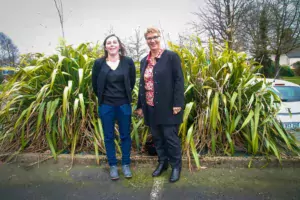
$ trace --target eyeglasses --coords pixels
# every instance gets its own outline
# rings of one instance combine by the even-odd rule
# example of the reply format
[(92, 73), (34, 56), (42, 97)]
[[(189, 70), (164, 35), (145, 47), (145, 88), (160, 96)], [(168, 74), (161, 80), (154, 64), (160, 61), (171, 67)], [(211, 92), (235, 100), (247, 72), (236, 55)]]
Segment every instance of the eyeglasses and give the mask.
[(146, 38), (147, 41), (151, 41), (152, 39), (156, 41), (157, 40), (159, 40), (157, 39), (161, 37), (159, 36), (153, 36), (155, 37), (150, 37)]

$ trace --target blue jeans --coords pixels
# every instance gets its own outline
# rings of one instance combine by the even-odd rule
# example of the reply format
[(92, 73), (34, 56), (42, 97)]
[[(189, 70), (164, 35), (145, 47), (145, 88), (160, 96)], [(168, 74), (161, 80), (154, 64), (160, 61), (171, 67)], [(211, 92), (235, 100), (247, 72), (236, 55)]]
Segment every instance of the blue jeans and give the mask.
[(103, 104), (98, 107), (98, 113), (101, 120), (104, 133), (104, 139), (106, 151), (108, 162), (110, 166), (117, 165), (116, 153), (114, 140), (115, 138), (115, 134), (114, 130), (115, 128), (115, 121), (118, 121), (120, 137), (121, 141), (122, 159), (122, 165), (126, 165), (130, 164), (131, 136), (130, 138), (131, 111), (131, 104), (124, 104), (120, 106), (112, 106)]

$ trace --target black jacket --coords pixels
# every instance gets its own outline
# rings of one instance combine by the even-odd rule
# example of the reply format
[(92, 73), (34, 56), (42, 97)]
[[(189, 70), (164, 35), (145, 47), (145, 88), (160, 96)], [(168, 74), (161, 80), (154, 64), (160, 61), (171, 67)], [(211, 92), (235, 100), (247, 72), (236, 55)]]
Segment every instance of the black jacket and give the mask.
[[(102, 99), (105, 86), (106, 78), (108, 71), (109, 73), (109, 68), (103, 67), (102, 67), (105, 61), (105, 58), (100, 58), (95, 60), (92, 70), (92, 82), (93, 90), (96, 95), (98, 98), (98, 104), (100, 105)], [(132, 96), (131, 94), (135, 84), (136, 78), (136, 71), (134, 63), (132, 59), (128, 57), (122, 57), (120, 60), (120, 64), (119, 66), (123, 72), (124, 76), (124, 80), (126, 91), (128, 98), (129, 102), (132, 102)]]
[[(182, 70), (181, 65), (181, 61), (178, 55), (174, 52), (169, 50), (165, 50), (157, 61), (156, 65), (155, 65), (153, 70), (154, 88), (154, 103), (155, 107), (154, 111), (155, 119), (156, 124), (178, 124), (182, 123), (183, 114), (184, 110), (184, 79)], [(141, 60), (140, 67), (140, 81), (139, 88), (138, 103), (137, 108), (142, 108), (144, 115), (145, 124), (149, 126), (149, 121), (147, 115), (145, 92), (144, 74), (147, 64), (147, 56)], [(173, 113), (173, 107), (182, 107), (182, 111), (175, 115)]]

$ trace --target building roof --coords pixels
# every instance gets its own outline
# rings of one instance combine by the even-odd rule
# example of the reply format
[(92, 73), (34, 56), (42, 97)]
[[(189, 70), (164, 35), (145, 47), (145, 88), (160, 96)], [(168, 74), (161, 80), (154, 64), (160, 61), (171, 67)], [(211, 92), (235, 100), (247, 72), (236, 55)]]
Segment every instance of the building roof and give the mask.
[(300, 48), (296, 48), (298, 49), (295, 49), (287, 53), (286, 54), (288, 58), (300, 58)]

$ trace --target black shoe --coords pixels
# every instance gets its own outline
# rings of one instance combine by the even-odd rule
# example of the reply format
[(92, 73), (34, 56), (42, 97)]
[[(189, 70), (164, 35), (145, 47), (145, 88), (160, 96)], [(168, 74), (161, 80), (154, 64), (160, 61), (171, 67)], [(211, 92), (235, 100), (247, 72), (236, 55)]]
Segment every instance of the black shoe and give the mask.
[(166, 162), (164, 163), (159, 163), (157, 167), (153, 173), (152, 172), (152, 177), (156, 177), (160, 176), (162, 172), (167, 170), (168, 166), (168, 163)]
[(171, 182), (175, 182), (179, 180), (180, 178), (181, 168), (173, 168), (171, 174), (169, 181)]

